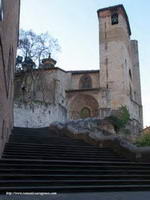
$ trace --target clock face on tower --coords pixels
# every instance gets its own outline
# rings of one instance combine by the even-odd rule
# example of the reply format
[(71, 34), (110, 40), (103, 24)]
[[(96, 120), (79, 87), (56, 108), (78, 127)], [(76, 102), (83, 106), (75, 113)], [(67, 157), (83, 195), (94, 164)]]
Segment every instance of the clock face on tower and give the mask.
[(118, 24), (118, 13), (114, 13), (113, 15), (112, 13), (111, 20), (112, 25), (117, 24)]

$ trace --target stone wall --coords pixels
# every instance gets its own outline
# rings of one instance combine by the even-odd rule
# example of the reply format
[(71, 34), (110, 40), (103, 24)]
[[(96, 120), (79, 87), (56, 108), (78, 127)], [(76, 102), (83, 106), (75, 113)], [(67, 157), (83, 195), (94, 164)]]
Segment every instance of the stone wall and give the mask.
[[(100, 69), (101, 67), (100, 74), (100, 87), (108, 89), (110, 92), (110, 101), (107, 108), (116, 109), (122, 105), (126, 105), (130, 113), (131, 118), (141, 122), (141, 128), (142, 126), (142, 119), (141, 91), (140, 83), (139, 66), (137, 47), (137, 42), (129, 40), (131, 35), (129, 22), (125, 11), (123, 6), (119, 6), (115, 7), (112, 7), (100, 10), (98, 12), (100, 35)], [(118, 24), (112, 24), (111, 19), (112, 13), (118, 13)], [(101, 108), (106, 106), (101, 104)]]
[(48, 126), (51, 122), (58, 121), (63, 122), (67, 120), (67, 110), (65, 89), (70, 87), (69, 80), (70, 82), (70, 74), (65, 72), (58, 68), (52, 68), (48, 69), (42, 69), (25, 72), (16, 75), (15, 82), (15, 96), (14, 103), (15, 101), (14, 112), (14, 125), (18, 127), (32, 127), (32, 128)]
[[(19, 109), (18, 105), (22, 104), (22, 109), (24, 110), (23, 117), (17, 117), (16, 126), (23, 123), (20, 121), (28, 121), (27, 116), (33, 115), (38, 122), (38, 125), (42, 119), (43, 127), (49, 118), (49, 123), (54, 120), (61, 121), (66, 117), (67, 112), (67, 119), (79, 119), (84, 117), (82, 116), (93, 117), (98, 117), (102, 119), (110, 115), (112, 110), (116, 110), (123, 105), (127, 107), (130, 113), (131, 119), (137, 122), (142, 126), (142, 114), (140, 79), (137, 46), (136, 41), (131, 41), (130, 38), (131, 33), (127, 15), (123, 6), (119, 5), (114, 7), (102, 9), (98, 11), (100, 34), (100, 70), (72, 71), (68, 72), (56, 67), (52, 67), (48, 69), (33, 70), (32, 72), (25, 72), (16, 77), (15, 83), (15, 116), (18, 116)], [(118, 23), (112, 25), (111, 16), (113, 12), (118, 12)], [(25, 104), (31, 106), (33, 105), (40, 120), (39, 121), (32, 111), (30, 112), (29, 107), (25, 108)], [(55, 114), (52, 116), (47, 113), (51, 110), (55, 110)], [(62, 112), (60, 108), (64, 108), (66, 110), (64, 118)], [(45, 105), (49, 106), (47, 111)], [(42, 113), (42, 117), (40, 117), (40, 112)], [(34, 105), (38, 103), (38, 107)], [(45, 117), (45, 123), (44, 120), (44, 115)]]
[(15, 80), (15, 101), (20, 101), (28, 103), (35, 102), (51, 103), (55, 104), (56, 98), (54, 93), (57, 86), (58, 85), (56, 77), (56, 70), (52, 70), (54, 69), (50, 70), (36, 70), (27, 72), (23, 72), (16, 75)]
[(67, 118), (67, 111), (63, 106), (56, 104), (58, 105), (46, 105), (38, 103), (28, 104), (20, 104), (15, 103), (14, 108), (14, 126), (17, 127), (25, 127), (34, 128), (45, 127), (49, 126), (49, 124), (55, 121), (65, 122)]
[(141, 96), (141, 89), (140, 74), (139, 59), (138, 46), (138, 42), (135, 40), (131, 40), (131, 51), (133, 66), (132, 71), (133, 69), (133, 78), (132, 76), (133, 80), (134, 89), (133, 91), (134, 99), (135, 103), (134, 101), (134, 106), (138, 107), (137, 115), (139, 115), (139, 122), (140, 120), (142, 127), (143, 125), (143, 112)]
[(6, 0), (1, 2), (3, 2), (1, 9), (1, 12), (3, 12), (3, 17), (1, 14), (0, 29), (0, 156), (1, 154), (4, 146), (8, 139), (11, 132), (11, 130), (13, 126), (13, 95), (14, 75), (15, 63), (16, 55), (16, 51), (18, 36), (20, 5), (20, 1), (18, 0)]
[[(90, 72), (88, 73), (85, 74), (89, 76), (90, 76), (90, 77), (92, 81), (92, 88), (99, 88), (100, 87), (99, 82), (99, 72), (96, 72), (92, 73), (94, 72)], [(71, 88), (74, 89), (79, 89), (79, 86), (80, 80), (82, 77), (82, 76), (86, 75), (83, 73), (78, 73), (80, 74), (76, 73), (78, 74), (72, 74), (72, 79)]]

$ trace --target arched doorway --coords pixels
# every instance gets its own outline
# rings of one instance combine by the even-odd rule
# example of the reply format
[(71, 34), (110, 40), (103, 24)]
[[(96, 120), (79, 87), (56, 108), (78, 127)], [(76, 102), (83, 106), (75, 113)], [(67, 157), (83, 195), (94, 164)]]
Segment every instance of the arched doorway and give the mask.
[(92, 117), (98, 117), (99, 115), (99, 105), (97, 101), (93, 96), (85, 94), (79, 94), (76, 96), (70, 101), (69, 106), (69, 117), (70, 119), (74, 119), (74, 120), (83, 118)]

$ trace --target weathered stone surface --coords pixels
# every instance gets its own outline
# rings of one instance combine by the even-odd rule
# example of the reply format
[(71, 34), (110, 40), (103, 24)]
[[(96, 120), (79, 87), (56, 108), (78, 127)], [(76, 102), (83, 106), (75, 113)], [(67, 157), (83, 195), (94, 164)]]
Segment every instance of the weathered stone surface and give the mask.
[[(54, 107), (58, 104), (66, 108), (67, 112), (67, 120), (74, 120), (89, 117), (96, 117), (103, 119), (111, 114), (111, 110), (117, 110), (122, 104), (128, 108), (132, 122), (131, 127), (132, 129), (131, 134), (137, 134), (142, 127), (142, 109), (141, 98), (140, 75), (139, 69), (138, 46), (137, 41), (130, 39), (129, 23), (124, 7), (119, 5), (120, 6), (115, 7), (115, 11), (118, 16), (118, 24), (112, 24), (111, 21), (112, 9), (110, 8), (99, 10), (98, 15), (99, 24), (100, 50), (100, 70), (87, 70), (65, 71), (59, 68), (55, 67), (43, 70), (34, 70), (33, 74), (25, 73), (17, 77), (16, 76), (15, 97), (15, 102), (19, 96), (19, 100), (23, 100), (27, 102), (38, 101), (49, 103)], [(108, 129), (108, 125), (103, 123), (103, 129)], [(21, 85), (27, 90), (22, 91)], [(25, 116), (19, 120), (24, 120)], [(61, 117), (58, 121), (62, 121)], [(109, 128), (112, 131), (111, 125)], [(43, 123), (44, 125), (44, 118)]]
[[(61, 70), (58, 68), (51, 68), (47, 70), (36, 70), (32, 72), (28, 72), (21, 74), (17, 75), (15, 81), (15, 98), (14, 103), (15, 101), (14, 112), (14, 118), (15, 126), (28, 127), (43, 127), (48, 126), (50, 122), (57, 121), (66, 121), (67, 117), (67, 109), (65, 97), (65, 91), (69, 86), (71, 84), (68, 84), (69, 74), (66, 75), (63, 70)], [(22, 91), (22, 86), (26, 87), (25, 88), (25, 92)]]
[(80, 136), (80, 137), (84, 136), (85, 137), (90, 136), (90, 138), (94, 138), (92, 139), (98, 138), (102, 136), (106, 136), (115, 135), (115, 132), (112, 125), (107, 121), (98, 119), (96, 118), (88, 118), (86, 119), (74, 120), (66, 122), (66, 123), (55, 122), (50, 124), (50, 129), (54, 129), (62, 132), (67, 135), (76, 137)]
[[(111, 98), (109, 102), (106, 106), (106, 108), (109, 104), (112, 109), (117, 109), (119, 105), (126, 105), (130, 113), (131, 119), (135, 119), (139, 122), (142, 128), (142, 117), (141, 94), (140, 77), (139, 68), (138, 47), (137, 42), (130, 39), (129, 23), (126, 17), (126, 14), (121, 6), (118, 6), (115, 12), (118, 13), (118, 24), (112, 25), (111, 20), (112, 11), (111, 8), (107, 8), (104, 10), (99, 10), (98, 15), (99, 21), (99, 25), (100, 33), (99, 31), (100, 43), (100, 68), (101, 66), (100, 75), (100, 87), (102, 87), (110, 89)], [(101, 107), (105, 106), (103, 104)]]
[[(51, 130), (55, 130), (56, 134), (59, 134), (68, 136), (73, 138), (80, 139), (88, 143), (95, 145), (99, 147), (112, 147), (114, 151), (125, 156), (126, 157), (130, 160), (135, 161), (141, 161), (150, 162), (150, 147), (138, 147), (133, 144), (124, 138), (115, 134), (114, 132), (108, 132), (105, 125), (107, 124), (108, 126), (108, 122), (104, 120), (100, 120), (95, 118), (87, 118), (89, 119), (75, 120), (69, 121), (65, 123), (55, 122), (50, 124), (49, 129)], [(105, 127), (105, 129), (102, 128)]]
[(1, 1), (0, 10), (0, 12), (3, 12), (4, 14), (3, 18), (0, 19), (0, 73), (0, 157), (3, 150), (3, 148), (10, 135), (12, 127), (13, 127), (13, 96), (14, 76), (15, 66), (16, 52), (18, 36), (20, 5), (20, 1), (18, 0), (4, 0), (6, 1)]
[(65, 122), (67, 118), (67, 113), (66, 108), (58, 104), (54, 105), (48, 104), (41, 103), (43, 104), (37, 103), (27, 104), (23, 103), (19, 104), (20, 103), (15, 103), (14, 106), (14, 126), (19, 127), (37, 128), (41, 127), (45, 127), (49, 126), (49, 123), (51, 123), (57, 120), (60, 121)]
[(129, 153), (132, 159), (136, 159), (136, 152), (135, 154), (136, 147), (128, 142), (129, 141), (124, 140), (116, 135), (115, 134), (114, 130), (111, 132), (107, 131), (107, 127), (108, 125), (108, 130), (110, 130), (108, 121), (98, 119), (94, 118), (87, 118), (89, 119), (75, 120), (69, 121), (65, 123), (61, 123), (57, 122), (52, 123), (49, 128), (53, 130), (58, 134), (63, 134), (73, 138), (79, 139), (83, 140), (88, 143), (93, 144), (99, 147), (107, 146), (111, 146), (113, 147), (115, 151), (119, 151), (127, 156), (128, 156)]

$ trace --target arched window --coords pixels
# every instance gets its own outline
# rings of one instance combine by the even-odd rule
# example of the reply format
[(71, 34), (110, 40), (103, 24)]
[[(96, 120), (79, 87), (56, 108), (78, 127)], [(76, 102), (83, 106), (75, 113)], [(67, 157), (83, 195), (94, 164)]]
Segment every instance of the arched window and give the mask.
[(88, 75), (84, 75), (80, 78), (79, 87), (81, 89), (85, 89), (92, 88), (92, 81), (90, 76)]
[(87, 107), (85, 107), (81, 109), (80, 114), (81, 119), (82, 118), (86, 118), (91, 117), (91, 112), (89, 108)]

